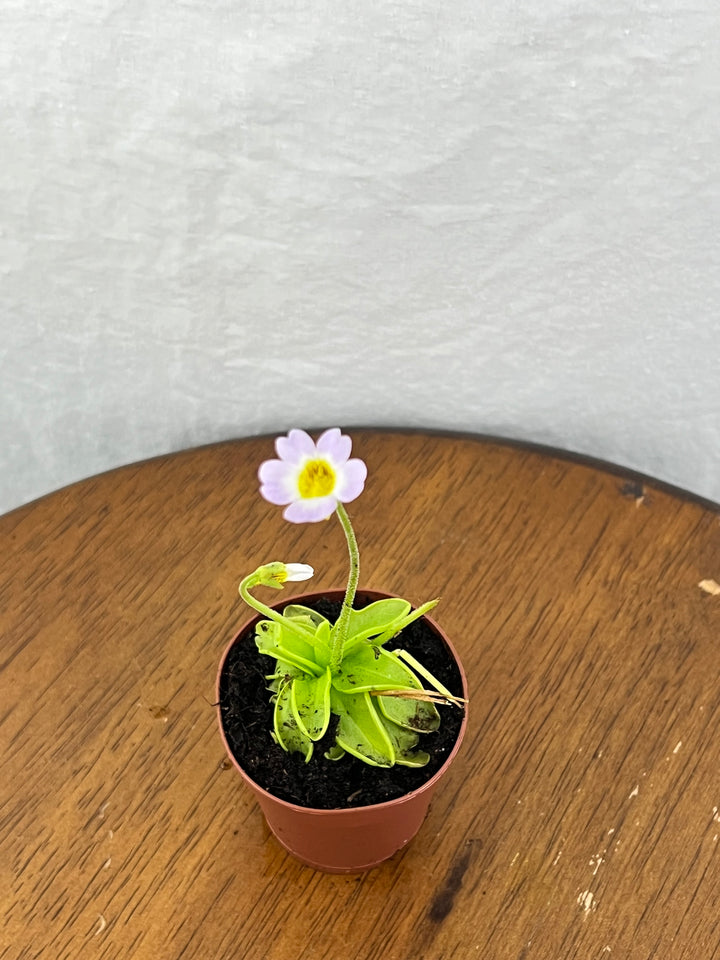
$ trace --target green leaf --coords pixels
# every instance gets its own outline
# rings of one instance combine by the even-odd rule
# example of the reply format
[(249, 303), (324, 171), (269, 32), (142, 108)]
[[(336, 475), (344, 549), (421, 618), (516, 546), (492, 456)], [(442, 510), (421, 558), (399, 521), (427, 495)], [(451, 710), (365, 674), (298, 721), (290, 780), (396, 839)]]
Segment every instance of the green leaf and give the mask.
[(328, 667), (325, 673), (320, 678), (312, 677), (306, 677), (294, 679), (290, 686), (291, 690), (290, 702), (293, 715), (301, 731), (312, 741), (317, 741), (324, 735), (328, 727), (330, 719), (330, 697), (331, 675)]
[(331, 634), (329, 621), (325, 620), (318, 625), (313, 641), (315, 661), (322, 667), (327, 667), (330, 663), (332, 653), (331, 646)]
[[(386, 631), (397, 621), (402, 621), (411, 608), (410, 602), (397, 598), (387, 598), (373, 602), (360, 610), (352, 609), (350, 613), (347, 638), (344, 651), (348, 653), (362, 641)], [(333, 629), (333, 640), (336, 636), (337, 623)]]
[(280, 624), (269, 620), (260, 620), (256, 626), (255, 639), (256, 645), (259, 651), (264, 653), (266, 648), (273, 649), (276, 647), (278, 638), (280, 634)]
[(305, 762), (309, 761), (313, 752), (313, 743), (303, 732), (299, 727), (296, 719), (292, 712), (291, 699), (291, 686), (293, 681), (288, 681), (281, 684), (275, 699), (274, 720), (274, 731), (278, 744), (287, 752), (301, 752), (305, 757)]
[(421, 689), (419, 682), (411, 670), (392, 654), (380, 648), (373, 647), (363, 643), (359, 648), (343, 659), (340, 670), (333, 680), (333, 685), (337, 691), (348, 693), (359, 693), (367, 691), (407, 689), (413, 690)]
[(377, 696), (379, 710), (384, 717), (403, 728), (420, 733), (428, 733), (437, 730), (440, 725), (440, 716), (433, 703), (420, 700), (405, 699), (401, 697), (389, 697)]
[(413, 751), (419, 740), (419, 736), (416, 732), (405, 729), (389, 720), (384, 718), (383, 723), (392, 743), (396, 756), (396, 764), (412, 767), (423, 767), (429, 762), (430, 756), (424, 751)]
[(342, 759), (346, 755), (346, 751), (336, 743), (329, 748), (324, 754), (325, 758), (331, 761), (336, 761)]
[(423, 616), (435, 607), (439, 602), (439, 598), (425, 603), (403, 617), (397, 622), (392, 624), (390, 628), (385, 631), (373, 641), (378, 645), (382, 645), (402, 631), (410, 624)]
[(291, 604), (284, 608), (282, 615), (286, 618), (300, 623), (308, 627), (309, 632), (314, 634), (321, 623), (329, 623), (325, 617), (312, 609), (298, 604)]
[(390, 738), (367, 692), (349, 697), (332, 689), (331, 698), (332, 711), (340, 717), (336, 738), (337, 745), (370, 765), (389, 767), (395, 763), (395, 753)]
[(311, 643), (303, 639), (289, 630), (283, 630), (282, 625), (274, 621), (264, 620), (259, 622), (256, 628), (255, 642), (259, 652), (272, 657), (286, 661), (308, 673), (318, 676), (323, 673), (323, 669), (315, 661), (315, 654)]
[(305, 672), (292, 664), (278, 659), (276, 662), (276, 668), (274, 673), (266, 676), (267, 680), (272, 681), (269, 685), (268, 689), (274, 691), (278, 691), (283, 681), (289, 681), (297, 677), (304, 677), (308, 675)]

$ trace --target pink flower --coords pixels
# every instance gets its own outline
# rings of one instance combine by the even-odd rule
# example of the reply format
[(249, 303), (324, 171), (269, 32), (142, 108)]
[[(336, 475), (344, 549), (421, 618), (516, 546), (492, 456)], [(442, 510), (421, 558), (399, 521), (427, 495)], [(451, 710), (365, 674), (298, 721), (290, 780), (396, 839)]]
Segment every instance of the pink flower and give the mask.
[(264, 461), (259, 468), (260, 492), (265, 499), (276, 505), (287, 505), (283, 515), (286, 520), (298, 523), (324, 520), (330, 517), (339, 502), (346, 503), (355, 499), (362, 492), (367, 474), (367, 467), (361, 459), (349, 459), (352, 445), (350, 437), (342, 434), (339, 428), (331, 428), (323, 433), (315, 443), (304, 430), (291, 429), (287, 436), (276, 439), (275, 448), (279, 459)]

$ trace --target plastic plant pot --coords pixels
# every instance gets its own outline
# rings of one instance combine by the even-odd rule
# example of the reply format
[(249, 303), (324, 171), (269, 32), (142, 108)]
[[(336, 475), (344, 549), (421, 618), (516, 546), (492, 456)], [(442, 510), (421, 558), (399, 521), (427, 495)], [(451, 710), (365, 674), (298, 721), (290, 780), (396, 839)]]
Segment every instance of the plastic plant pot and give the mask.
[[(229, 746), (224, 727), (220, 700), (221, 680), (226, 659), (236, 643), (241, 641), (262, 617), (257, 615), (243, 625), (226, 649), (220, 663), (217, 681), (218, 716), (221, 736), (231, 761), (255, 796), (273, 835), (290, 854), (308, 866), (330, 873), (353, 873), (366, 871), (381, 864), (410, 842), (422, 825), (438, 782), (446, 775), (460, 748), (468, 724), (466, 708), (455, 744), (440, 768), (421, 786), (395, 799), (365, 806), (325, 809), (300, 806), (274, 796), (254, 781), (243, 768)], [(291, 602), (310, 606), (319, 599), (342, 600), (344, 591), (326, 591), (289, 598), (273, 606), (279, 612)], [(456, 663), (462, 682), (463, 697), (467, 698), (467, 680), (457, 653), (440, 627), (427, 615), (424, 620), (442, 641)], [(364, 603), (391, 596), (380, 592), (359, 590), (356, 598)], [(374, 767), (368, 766), (368, 777), (372, 777)]]

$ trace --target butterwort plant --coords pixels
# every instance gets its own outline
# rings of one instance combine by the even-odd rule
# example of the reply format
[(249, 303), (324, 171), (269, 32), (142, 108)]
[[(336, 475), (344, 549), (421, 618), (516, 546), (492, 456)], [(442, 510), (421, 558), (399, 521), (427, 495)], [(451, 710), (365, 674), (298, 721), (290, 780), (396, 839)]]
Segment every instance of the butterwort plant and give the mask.
[(307, 580), (315, 573), (309, 564), (274, 561), (261, 566), (242, 581), (238, 590), (244, 601), (264, 617), (257, 624), (255, 641), (259, 651), (275, 660), (275, 671), (267, 677), (273, 705), (273, 737), (283, 750), (303, 754), (306, 762), (311, 761), (316, 743), (326, 735), (333, 716), (337, 718), (335, 741), (324, 754), (329, 760), (339, 760), (347, 753), (375, 767), (407, 766), (423, 767), (430, 755), (418, 747), (421, 736), (439, 728), (441, 718), (436, 703), (461, 704), (420, 662), (402, 648), (388, 649), (387, 645), (409, 625), (437, 605), (435, 599), (413, 610), (410, 603), (400, 598), (381, 599), (357, 610), (353, 606), (360, 574), (360, 559), (356, 536), (344, 505), (361, 495), (368, 472), (363, 460), (351, 457), (352, 439), (336, 428), (326, 430), (315, 442), (304, 430), (294, 429), (274, 442), (278, 459), (267, 460), (259, 467), (260, 494), (270, 503), (285, 507), (283, 517), (292, 523), (319, 522), (336, 515), (347, 539), (350, 567), (344, 599), (336, 623), (302, 604), (290, 604), (280, 613), (258, 600), (251, 592), (258, 587), (281, 589), (286, 582)]

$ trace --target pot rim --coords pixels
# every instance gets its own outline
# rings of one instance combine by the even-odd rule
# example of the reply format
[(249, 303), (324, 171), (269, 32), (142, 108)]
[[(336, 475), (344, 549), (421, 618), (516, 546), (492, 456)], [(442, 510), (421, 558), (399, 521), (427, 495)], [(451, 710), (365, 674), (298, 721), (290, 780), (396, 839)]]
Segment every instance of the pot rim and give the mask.
[[(468, 703), (464, 707), (464, 714), (455, 744), (442, 765), (431, 778), (420, 786), (398, 797), (379, 803), (350, 807), (318, 808), (305, 806), (284, 800), (269, 792), (252, 779), (236, 759), (226, 739), (220, 707), (220, 685), (223, 668), (229, 653), (241, 636), (264, 616), (258, 613), (244, 622), (227, 645), (221, 657), (216, 678), (216, 708), (221, 737), (229, 758), (242, 777), (255, 792), (284, 808), (309, 815), (357, 815), (359, 811), (373, 811), (400, 805), (433, 788), (446, 771), (458, 753), (467, 729)], [(275, 609), (295, 603), (301, 603), (323, 598), (335, 600), (344, 598), (345, 589), (332, 588), (288, 597), (271, 606)], [(459, 670), (464, 698), (468, 698), (467, 678), (459, 655), (444, 631), (432, 617), (424, 613), (423, 617), (442, 638), (452, 655)], [(369, 588), (358, 588), (357, 595), (368, 597), (372, 599), (397, 598), (397, 595)]]

